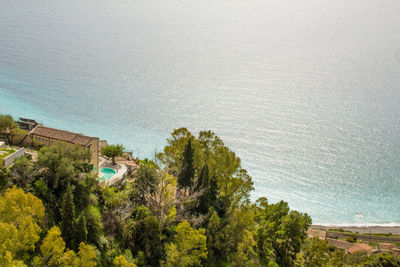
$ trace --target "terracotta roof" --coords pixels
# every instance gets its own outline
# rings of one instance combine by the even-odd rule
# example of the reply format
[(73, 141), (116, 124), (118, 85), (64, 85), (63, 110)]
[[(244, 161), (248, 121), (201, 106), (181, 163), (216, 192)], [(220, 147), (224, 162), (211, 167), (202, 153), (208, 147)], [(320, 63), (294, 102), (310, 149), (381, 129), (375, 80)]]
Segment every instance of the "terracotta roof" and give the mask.
[(352, 247), (347, 250), (347, 253), (352, 254), (356, 252), (363, 251), (369, 252), (372, 251), (372, 246), (371, 248), (368, 244), (362, 243), (358, 243), (356, 244)]
[(80, 145), (85, 146), (89, 144), (91, 140), (96, 139), (100, 139), (96, 137), (91, 137), (67, 131), (48, 127), (41, 125), (37, 125), (30, 133), (30, 134), (34, 135), (53, 139)]

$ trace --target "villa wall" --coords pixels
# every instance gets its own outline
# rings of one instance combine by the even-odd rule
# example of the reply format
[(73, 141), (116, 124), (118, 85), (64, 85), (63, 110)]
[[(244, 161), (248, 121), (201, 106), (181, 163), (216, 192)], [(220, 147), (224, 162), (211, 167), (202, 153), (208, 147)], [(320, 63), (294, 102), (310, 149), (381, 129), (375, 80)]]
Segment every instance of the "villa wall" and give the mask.
[(21, 157), (25, 155), (25, 150), (26, 149), (22, 148), (12, 154), (8, 156), (3, 159), (3, 166), (6, 167), (11, 166), (9, 165), (13, 164), (14, 160)]
[(93, 164), (94, 169), (98, 175), (99, 167), (99, 161), (98, 157), (99, 153), (99, 141), (98, 139), (94, 139), (90, 141), (90, 145), (89, 146), (91, 153), (91, 161), (90, 159), (91, 164)]

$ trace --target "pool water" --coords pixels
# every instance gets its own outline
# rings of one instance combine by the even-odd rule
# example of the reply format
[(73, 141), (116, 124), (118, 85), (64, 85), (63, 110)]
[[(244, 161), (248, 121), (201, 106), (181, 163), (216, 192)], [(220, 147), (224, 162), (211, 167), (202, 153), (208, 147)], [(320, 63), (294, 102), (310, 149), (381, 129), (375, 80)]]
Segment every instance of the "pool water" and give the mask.
[(101, 181), (105, 181), (109, 179), (115, 175), (116, 171), (114, 169), (110, 168), (100, 168), (100, 171), (101, 177), (99, 177), (100, 182)]

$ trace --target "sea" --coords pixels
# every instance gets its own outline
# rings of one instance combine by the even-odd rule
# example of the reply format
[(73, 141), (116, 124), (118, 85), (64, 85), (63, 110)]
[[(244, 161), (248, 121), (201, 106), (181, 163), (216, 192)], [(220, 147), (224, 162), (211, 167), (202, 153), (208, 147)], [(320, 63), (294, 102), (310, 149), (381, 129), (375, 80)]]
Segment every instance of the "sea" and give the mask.
[(186, 127), (194, 133), (204, 130), (213, 130), (242, 160), (242, 166), (248, 170), (254, 181), (253, 201), (264, 195), (271, 203), (284, 199), (292, 209), (310, 214), (314, 223), (353, 225), (400, 225), (400, 0), (101, 0), (71, 0), (65, 1), (43, 0), (0, 0), (0, 113), (34, 119), (46, 125), (99, 137), (112, 144), (121, 143), (137, 157), (152, 159), (163, 147), (174, 128)]

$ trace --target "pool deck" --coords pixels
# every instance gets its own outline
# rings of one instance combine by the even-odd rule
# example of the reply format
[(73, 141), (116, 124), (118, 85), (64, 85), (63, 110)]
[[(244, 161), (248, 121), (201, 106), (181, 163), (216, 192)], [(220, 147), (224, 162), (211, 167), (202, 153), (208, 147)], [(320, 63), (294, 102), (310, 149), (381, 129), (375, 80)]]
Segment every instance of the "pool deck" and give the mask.
[(103, 157), (99, 157), (100, 162), (99, 164), (99, 168), (105, 168), (103, 167), (115, 169), (114, 170), (116, 171), (116, 174), (109, 179), (105, 181), (101, 182), (107, 185), (111, 185), (115, 183), (117, 181), (123, 178), (126, 173), (127, 173), (128, 169), (126, 165), (124, 164), (116, 163), (116, 165), (112, 165), (112, 162), (108, 160)]

